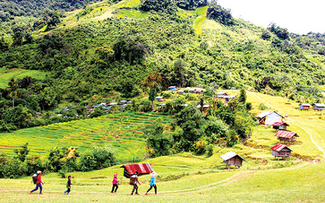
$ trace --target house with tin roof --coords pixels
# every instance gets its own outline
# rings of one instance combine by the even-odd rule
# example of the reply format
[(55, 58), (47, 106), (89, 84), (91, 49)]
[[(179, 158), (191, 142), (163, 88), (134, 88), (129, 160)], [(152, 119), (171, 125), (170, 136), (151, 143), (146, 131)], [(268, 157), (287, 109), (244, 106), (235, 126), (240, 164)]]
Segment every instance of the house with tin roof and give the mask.
[(320, 111), (325, 110), (325, 104), (317, 103), (315, 103), (312, 105), (314, 110)]
[(237, 168), (239, 168), (243, 165), (242, 164), (243, 159), (246, 163), (247, 162), (246, 160), (234, 152), (231, 151), (227, 153), (220, 156), (224, 161), (222, 162), (225, 163), (228, 167), (228, 171), (230, 167), (232, 165), (239, 167)]
[(287, 127), (290, 125), (285, 122), (274, 122), (276, 123), (272, 124), (273, 128), (277, 130), (287, 130)]
[(279, 141), (292, 142), (296, 141), (295, 140), (295, 137), (299, 137), (297, 133), (296, 132), (286, 131), (278, 131), (274, 136), (278, 137)]
[(258, 120), (259, 124), (268, 125), (272, 125), (277, 122), (283, 122), (284, 118), (285, 117), (281, 115), (275, 111), (266, 111), (262, 113), (257, 115), (256, 117)]
[(300, 106), (300, 110), (309, 110), (311, 106), (310, 104), (306, 103), (302, 103), (298, 106)]
[(285, 145), (281, 144), (277, 144), (271, 148), (272, 150), (272, 156), (273, 154), (276, 158), (283, 157), (290, 157), (291, 155), (292, 150), (288, 147)]

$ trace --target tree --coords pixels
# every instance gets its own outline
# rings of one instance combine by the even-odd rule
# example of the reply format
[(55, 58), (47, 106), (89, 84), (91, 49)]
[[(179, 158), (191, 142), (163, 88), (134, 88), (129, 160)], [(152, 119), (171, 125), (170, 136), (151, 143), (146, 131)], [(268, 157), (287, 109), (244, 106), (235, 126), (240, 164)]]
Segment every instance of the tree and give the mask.
[(167, 155), (169, 154), (169, 150), (172, 146), (173, 142), (173, 138), (172, 135), (164, 130), (164, 126), (162, 123), (162, 118), (157, 118), (156, 120), (149, 125), (146, 126), (144, 130), (144, 134), (146, 139), (148, 151), (149, 155), (155, 157), (160, 156)]
[(11, 98), (12, 96), (12, 109), (14, 109), (14, 99), (17, 95), (17, 91), (18, 85), (14, 79), (15, 78), (11, 78), (8, 84), (8, 88), (7, 89), (10, 93)]
[(14, 152), (15, 153), (18, 155), (14, 158), (16, 158), (22, 162), (24, 162), (30, 150), (28, 148), (28, 143), (24, 144), (26, 145), (21, 146), (21, 148), (19, 149), (15, 149)]
[(238, 98), (239, 102), (243, 103), (244, 105), (246, 102), (247, 97), (245, 89), (241, 89), (240, 92), (240, 94)]
[(195, 149), (194, 143), (201, 137), (205, 135), (203, 127), (206, 121), (204, 118), (205, 114), (201, 113), (197, 108), (198, 107), (192, 105), (187, 107), (180, 112), (175, 115), (176, 122), (178, 126), (182, 128), (183, 132), (180, 136), (175, 138), (175, 141), (178, 142), (178, 146), (180, 150), (190, 151)]
[(151, 88), (149, 94), (149, 101), (151, 101), (152, 107), (152, 111), (154, 111), (154, 107), (153, 103), (156, 98), (157, 95), (156, 88)]

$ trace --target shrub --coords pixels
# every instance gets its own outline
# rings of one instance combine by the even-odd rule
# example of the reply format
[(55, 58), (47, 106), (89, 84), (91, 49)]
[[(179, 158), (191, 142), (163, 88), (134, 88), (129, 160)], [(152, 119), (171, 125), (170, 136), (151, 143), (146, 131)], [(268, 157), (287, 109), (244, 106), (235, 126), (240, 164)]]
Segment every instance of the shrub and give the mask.
[(209, 157), (213, 155), (213, 145), (212, 144), (210, 144), (207, 146), (206, 147), (207, 154)]
[(195, 145), (195, 150), (196, 154), (201, 155), (199, 154), (204, 154), (206, 152), (206, 148), (207, 142), (205, 141), (197, 141)]
[(111, 147), (111, 145), (107, 145), (102, 147), (94, 146), (93, 146), (92, 150), (87, 152), (81, 156), (80, 163), (79, 167), (81, 171), (86, 171), (97, 170), (109, 167), (116, 164), (116, 161), (115, 152)]
[(267, 107), (264, 103), (260, 103), (258, 107), (259, 110), (263, 110), (267, 109)]

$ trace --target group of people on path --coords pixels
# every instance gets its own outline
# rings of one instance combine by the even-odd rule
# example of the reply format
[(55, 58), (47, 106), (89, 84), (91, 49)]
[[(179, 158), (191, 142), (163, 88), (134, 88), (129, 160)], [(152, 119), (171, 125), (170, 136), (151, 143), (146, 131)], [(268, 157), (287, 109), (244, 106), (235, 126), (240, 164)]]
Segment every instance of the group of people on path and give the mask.
[[(137, 171), (135, 174), (130, 177), (130, 184), (133, 185), (133, 189), (131, 193), (132, 196), (134, 193), (134, 191), (136, 195), (139, 195), (138, 190), (138, 184), (141, 185), (140, 180), (139, 182), (138, 177), (139, 173)], [(155, 190), (155, 195), (157, 195), (156, 177), (157, 173), (156, 172), (152, 172), (151, 175), (151, 179), (150, 184), (149, 182), (150, 187), (145, 194), (146, 195), (148, 195), (148, 193), (154, 186)], [(112, 193), (114, 192), (116, 193), (118, 187), (117, 183), (118, 185), (117, 177), (117, 173), (114, 174), (113, 182)], [(115, 191), (114, 189), (115, 187)]]
[[(135, 194), (134, 193), (134, 191), (136, 195), (139, 195), (138, 190), (138, 184), (141, 185), (141, 184), (138, 179), (138, 177), (139, 173), (137, 171), (135, 174), (131, 176), (130, 181), (131, 179), (130, 184), (133, 185), (133, 189), (131, 195)], [(41, 171), (37, 171), (37, 177), (35, 176), (34, 184), (35, 183), (36, 184), (36, 188), (30, 191), (30, 195), (31, 194), (39, 189), (40, 189), (40, 195), (42, 195), (42, 185), (44, 184), (41, 180), (42, 173)], [(148, 193), (153, 187), (155, 190), (155, 195), (157, 195), (157, 191), (156, 178), (157, 173), (156, 172), (152, 172), (151, 175), (151, 179), (150, 184), (149, 182), (150, 187), (145, 194), (146, 195), (148, 195)], [(111, 193), (116, 193), (118, 188), (118, 179), (117, 177), (118, 173), (115, 173), (113, 179), (112, 184), (113, 184), (112, 188)], [(69, 195), (71, 190), (71, 185), (72, 185), (71, 181), (71, 177), (69, 174), (67, 184), (67, 190), (63, 192), (65, 193), (63, 194)], [(34, 180), (34, 175), (33, 178)]]

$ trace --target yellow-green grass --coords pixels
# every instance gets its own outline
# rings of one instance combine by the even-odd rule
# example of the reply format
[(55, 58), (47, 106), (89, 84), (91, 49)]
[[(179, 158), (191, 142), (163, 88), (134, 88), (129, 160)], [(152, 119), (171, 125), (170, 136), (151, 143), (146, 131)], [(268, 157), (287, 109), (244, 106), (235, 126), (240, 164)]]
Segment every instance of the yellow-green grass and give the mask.
[(144, 127), (149, 124), (158, 117), (162, 118), (165, 124), (173, 120), (169, 117), (155, 114), (129, 113), (123, 113), (111, 114), (97, 118), (85, 120), (73, 121), (65, 123), (58, 123), (47, 126), (19, 130), (11, 133), (4, 133), (0, 134), (0, 151), (12, 156), (13, 154), (13, 149), (28, 143), (31, 150), (30, 155), (39, 155), (43, 157), (47, 156), (54, 147), (79, 147), (78, 151), (81, 152), (91, 149), (94, 144), (102, 146), (102, 145), (111, 144), (116, 153), (118, 160), (127, 160), (135, 158), (143, 158), (145, 154), (145, 144), (143, 132)]
[[(38, 192), (29, 196), (29, 191), (34, 188), (30, 177), (15, 179), (1, 179), (0, 202), (33, 202), (37, 201), (58, 202), (90, 202), (94, 201), (103, 202), (206, 202), (300, 202), (304, 201), (309, 202), (324, 202), (323, 192), (325, 188), (324, 179), (319, 177), (325, 176), (325, 162), (312, 164), (304, 163), (291, 167), (278, 169), (264, 170), (225, 170), (219, 171), (213, 170), (200, 172), (196, 167), (186, 168), (186, 170), (170, 166), (165, 166), (151, 163), (158, 174), (158, 179), (157, 183), (158, 191), (158, 195), (154, 196), (151, 190), (148, 196), (143, 195), (149, 187), (148, 183), (150, 179), (150, 175), (140, 176), (139, 196), (130, 196), (132, 186), (128, 185), (128, 180), (122, 176), (124, 170), (116, 166), (102, 170), (83, 173), (79, 172), (71, 173), (73, 185), (69, 197), (63, 194), (67, 180), (58, 178), (57, 174), (53, 173), (43, 176), (42, 181), (46, 183), (43, 186), (43, 196), (38, 195)], [(110, 194), (112, 177), (115, 172), (118, 172), (118, 177), (121, 183), (116, 194)], [(176, 180), (163, 181), (159, 178), (173, 175), (182, 175), (184, 172), (189, 174)], [(193, 158), (187, 158), (190, 163)], [(155, 159), (153, 159), (148, 162), (155, 162)], [(178, 162), (174, 161), (176, 167)]]
[(137, 10), (120, 9), (119, 14), (118, 12), (117, 17), (125, 17), (139, 19), (143, 19), (148, 17), (149, 15), (148, 13)]
[(138, 0), (127, 0), (129, 1), (125, 1), (123, 5), (122, 3), (119, 7), (130, 7), (131, 8), (136, 6), (142, 1)]
[(108, 7), (106, 6), (100, 6), (102, 7), (98, 7), (92, 10), (90, 13), (94, 13), (100, 11), (102, 11)]
[(198, 35), (202, 33), (203, 22), (207, 19), (206, 16), (199, 16), (194, 22), (194, 26), (195, 34), (199, 34)]
[(12, 78), (18, 79), (19, 78), (21, 79), (27, 76), (38, 79), (44, 79), (47, 73), (35, 70), (28, 70), (15, 68), (13, 69), (4, 68), (0, 68), (0, 88), (1, 88), (5, 89), (8, 85), (9, 80)]
[(208, 19), (204, 21), (202, 25), (202, 30), (207, 29), (211, 30), (215, 30), (222, 29), (222, 26), (220, 24), (213, 20), (208, 20)]
[[(270, 111), (274, 110), (284, 116), (288, 115), (286, 120), (289, 124), (288, 130), (292, 131), (297, 132), (299, 136), (296, 140), (298, 141), (288, 146), (293, 150), (293, 154), (297, 154), (305, 156), (312, 157), (316, 159), (321, 159), (325, 154), (321, 151), (325, 149), (325, 144), (324, 142), (325, 136), (323, 132), (325, 131), (325, 120), (318, 115), (323, 113), (312, 110), (307, 111), (303, 111), (299, 110), (299, 104), (285, 98), (281, 97), (277, 97), (259, 93), (251, 92), (247, 91), (247, 101), (252, 103), (253, 108), (252, 112), (256, 114), (266, 111)], [(264, 126), (259, 126), (255, 127), (254, 126), (252, 139), (249, 141), (258, 146), (261, 145), (268, 149), (279, 142), (273, 135), (277, 132), (270, 127)], [(235, 90), (227, 90), (224, 91), (231, 95), (235, 95), (239, 94), (239, 91)], [(269, 108), (265, 110), (259, 110), (258, 107), (262, 102)]]
[(202, 32), (203, 23), (207, 18), (206, 19), (206, 14), (208, 7), (209, 6), (204, 6), (206, 7), (201, 7), (194, 11), (189, 11), (178, 8), (178, 15), (182, 17), (188, 17), (194, 15), (196, 15), (199, 16), (195, 19), (194, 24), (195, 33), (197, 34), (201, 34)]

